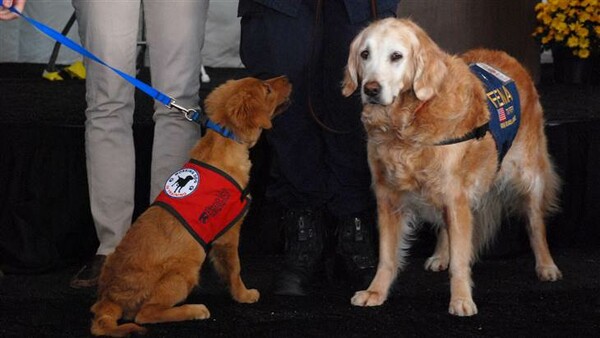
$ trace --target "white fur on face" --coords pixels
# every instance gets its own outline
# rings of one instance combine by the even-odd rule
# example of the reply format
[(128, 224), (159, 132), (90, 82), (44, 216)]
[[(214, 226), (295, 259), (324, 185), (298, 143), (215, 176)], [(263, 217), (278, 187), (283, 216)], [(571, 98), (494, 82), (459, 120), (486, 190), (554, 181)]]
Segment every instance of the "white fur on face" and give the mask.
[[(415, 70), (414, 51), (419, 48), (418, 39), (409, 27), (400, 24), (394, 19), (384, 20), (378, 25), (372, 27), (365, 31), (363, 41), (354, 52), (358, 54), (358, 61), (361, 65), (362, 70), (360, 87), (362, 102), (368, 104), (390, 105), (401, 92), (411, 85)], [(376, 97), (371, 97), (364, 93), (364, 85), (370, 82), (377, 82), (380, 86), (380, 94)], [(365, 59), (364, 55), (365, 51), (369, 54)]]

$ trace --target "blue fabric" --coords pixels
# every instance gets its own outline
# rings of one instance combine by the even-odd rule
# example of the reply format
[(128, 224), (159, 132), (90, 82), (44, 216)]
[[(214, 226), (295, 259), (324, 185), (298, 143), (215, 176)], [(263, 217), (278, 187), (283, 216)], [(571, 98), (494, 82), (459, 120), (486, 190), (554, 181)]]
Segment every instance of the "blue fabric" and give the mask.
[(490, 117), (489, 127), (496, 143), (498, 154), (499, 165), (511, 146), (513, 141), (517, 134), (520, 123), (520, 114), (521, 116), (519, 94), (515, 82), (504, 74), (487, 64), (475, 63), (470, 65), (471, 70), (485, 85)]
[[(310, 2), (314, 6), (317, 0), (240, 0), (238, 10), (238, 15), (242, 16), (253, 13), (259, 13), (263, 12), (265, 7), (274, 10), (291, 17), (298, 17), (301, 13), (301, 7)], [(372, 18), (371, 0), (322, 0), (323, 2), (340, 1), (344, 4), (346, 12), (351, 23), (359, 23)], [(396, 12), (399, 0), (377, 0), (376, 2), (378, 17), (387, 17)]]
[[(361, 0), (366, 5), (348, 7), (346, 3), (359, 1), (327, 0), (322, 1), (321, 21), (315, 26), (315, 0), (277, 1), (280, 5), (294, 7), (295, 17), (276, 9), (263, 6), (252, 0), (241, 0), (239, 10), (242, 15), (240, 54), (242, 61), (251, 74), (287, 75), (293, 85), (292, 104), (285, 112), (273, 120), (273, 129), (266, 133), (272, 156), (269, 181), (266, 191), (267, 197), (277, 201), (287, 208), (320, 207), (325, 206), (336, 215), (345, 215), (362, 211), (375, 205), (370, 186), (371, 178), (366, 155), (366, 137), (360, 118), (362, 107), (358, 94), (347, 99), (341, 95), (341, 83), (348, 56), (350, 43), (359, 31), (369, 24), (370, 14), (369, 0)], [(327, 131), (318, 125), (313, 117), (308, 104), (309, 97), (316, 116), (328, 126), (347, 133), (338, 134)], [(383, 6), (383, 1), (379, 1), (379, 12), (388, 7), (395, 7), (399, 1), (393, 1), (393, 6)], [(350, 19), (355, 15), (367, 18), (358, 23)], [(393, 15), (395, 11), (386, 11), (385, 16)], [(351, 10), (353, 15), (346, 15)]]
[[(371, 7), (370, 0), (344, 0), (345, 7), (351, 23), (358, 23), (367, 20), (372, 19)], [(376, 0), (377, 13), (377, 17), (380, 18), (392, 16), (395, 16), (399, 1), (397, 0)]]
[[(298, 12), (299, 7), (303, 0), (252, 0), (256, 3), (275, 10), (292, 17), (296, 17)], [(248, 3), (248, 1), (241, 0), (240, 2), (243, 9), (244, 3)]]

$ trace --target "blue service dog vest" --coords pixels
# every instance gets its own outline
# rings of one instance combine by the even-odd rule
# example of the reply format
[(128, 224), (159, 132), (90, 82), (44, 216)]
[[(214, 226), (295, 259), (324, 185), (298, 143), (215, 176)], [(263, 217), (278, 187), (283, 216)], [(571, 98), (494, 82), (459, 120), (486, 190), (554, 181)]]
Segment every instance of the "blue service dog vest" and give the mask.
[(498, 159), (499, 167), (504, 157), (510, 148), (519, 128), (520, 122), (520, 103), (518, 91), (514, 80), (498, 70), (484, 63), (474, 63), (469, 65), (472, 72), (483, 82), (486, 92), (488, 108), (490, 114), (489, 129), (492, 134), (495, 141), (498, 154)]

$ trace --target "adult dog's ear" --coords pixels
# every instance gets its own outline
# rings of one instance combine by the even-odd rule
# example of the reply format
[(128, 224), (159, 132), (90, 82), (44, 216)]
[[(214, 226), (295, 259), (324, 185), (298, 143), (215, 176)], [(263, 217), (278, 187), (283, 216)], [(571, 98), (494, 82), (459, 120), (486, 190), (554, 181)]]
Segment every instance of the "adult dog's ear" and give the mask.
[(445, 54), (441, 50), (420, 28), (416, 33), (419, 43), (413, 50), (415, 62), (415, 73), (413, 83), (413, 89), (418, 99), (422, 101), (426, 101), (435, 95), (438, 91), (448, 71), (447, 67), (444, 62), (445, 58)]
[(362, 70), (361, 65), (359, 59), (359, 48), (362, 43), (364, 32), (364, 30), (355, 37), (350, 46), (348, 59), (344, 74), (344, 78), (342, 84), (342, 94), (346, 97), (350, 96), (355, 92), (358, 87), (359, 77), (361, 76)]

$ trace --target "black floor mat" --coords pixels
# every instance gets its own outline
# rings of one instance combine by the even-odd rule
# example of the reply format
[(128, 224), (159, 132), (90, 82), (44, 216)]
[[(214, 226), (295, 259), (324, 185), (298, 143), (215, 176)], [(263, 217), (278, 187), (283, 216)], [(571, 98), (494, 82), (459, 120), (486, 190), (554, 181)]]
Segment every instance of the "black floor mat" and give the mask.
[[(315, 291), (307, 297), (292, 297), (276, 296), (269, 293), (272, 278), (281, 262), (279, 256), (250, 256), (242, 257), (244, 279), (247, 286), (261, 290), (261, 299), (256, 304), (237, 304), (230, 298), (225, 289), (211, 273), (205, 273), (203, 285), (192, 293), (185, 303), (204, 303), (209, 309), (212, 317), (203, 321), (146, 325), (149, 330), (147, 337), (467, 337), (474, 336), (497, 337), (592, 337), (600, 334), (600, 250), (582, 251), (573, 249), (556, 252), (555, 258), (564, 275), (564, 280), (552, 283), (536, 280), (532, 254), (526, 254), (508, 258), (483, 260), (473, 267), (474, 297), (480, 314), (469, 318), (459, 318), (448, 315), (449, 287), (447, 272), (435, 273), (422, 270), (424, 257), (410, 258), (408, 266), (400, 275), (387, 302), (383, 306), (370, 308), (355, 307), (350, 305), (351, 290), (341, 281), (324, 281), (315, 285)], [(0, 337), (88, 337), (91, 315), (88, 310), (95, 300), (95, 290), (72, 290), (67, 286), (70, 276), (76, 271), (75, 267), (47, 274), (31, 276), (11, 275), (3, 277), (0, 283)]]

